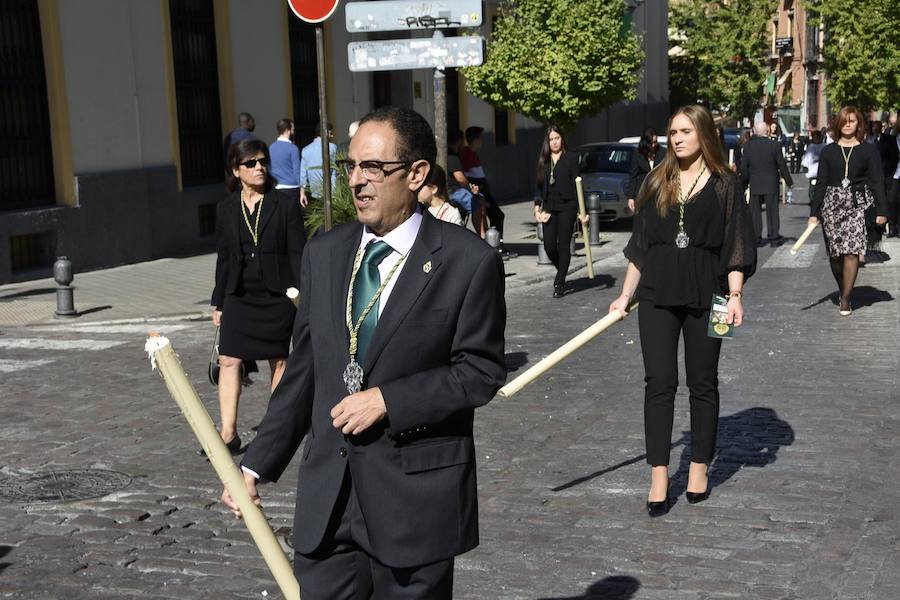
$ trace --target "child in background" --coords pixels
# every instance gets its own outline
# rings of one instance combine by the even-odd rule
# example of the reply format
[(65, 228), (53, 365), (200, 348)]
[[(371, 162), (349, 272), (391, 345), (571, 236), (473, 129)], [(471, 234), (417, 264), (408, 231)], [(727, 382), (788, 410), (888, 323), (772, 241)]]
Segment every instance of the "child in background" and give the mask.
[(439, 165), (433, 165), (429, 182), (419, 191), (418, 200), (437, 219), (462, 226), (463, 222), (460, 212), (457, 207), (452, 205), (448, 200), (447, 177), (445, 172)]

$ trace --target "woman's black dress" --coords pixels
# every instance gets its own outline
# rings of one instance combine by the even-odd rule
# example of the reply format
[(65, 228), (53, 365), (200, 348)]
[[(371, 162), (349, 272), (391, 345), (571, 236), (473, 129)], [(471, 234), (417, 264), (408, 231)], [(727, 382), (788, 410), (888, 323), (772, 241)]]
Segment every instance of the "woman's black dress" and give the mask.
[(714, 175), (707, 182), (694, 199), (685, 205), (685, 230), (690, 239), (689, 246), (682, 249), (675, 246), (679, 217), (677, 207), (664, 216), (660, 215), (652, 199), (634, 216), (633, 233), (624, 252), (627, 258), (641, 270), (641, 277), (635, 298), (652, 302), (656, 306), (678, 306), (702, 309), (709, 309), (713, 294), (728, 291), (727, 273), (740, 269), (748, 279), (754, 272), (756, 264), (756, 249), (747, 208), (741, 188), (734, 177), (720, 178)]
[[(226, 293), (221, 322), (219, 352), (223, 355), (249, 360), (259, 360), (275, 358), (284, 358), (288, 357), (294, 317), (297, 312), (290, 300), (283, 294), (277, 294), (267, 289), (263, 281), (257, 250), (242, 214), (237, 214), (241, 220), (238, 226), (239, 236), (243, 257), (240, 281), (234, 293)], [(251, 225), (256, 222), (256, 212), (260, 206), (258, 202), (249, 217)]]

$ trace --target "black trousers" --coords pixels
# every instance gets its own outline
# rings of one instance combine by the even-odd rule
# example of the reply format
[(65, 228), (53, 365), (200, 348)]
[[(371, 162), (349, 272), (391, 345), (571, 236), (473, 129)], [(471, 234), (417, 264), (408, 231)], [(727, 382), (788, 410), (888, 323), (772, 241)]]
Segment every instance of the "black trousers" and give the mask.
[(543, 226), (543, 244), (548, 257), (556, 267), (557, 271), (554, 281), (554, 287), (560, 287), (564, 285), (571, 259), (570, 248), (572, 236), (574, 232), (577, 209), (577, 202), (570, 202), (561, 210), (550, 210), (551, 218)]
[(891, 235), (897, 235), (897, 227), (900, 222), (900, 179), (889, 178), (886, 183), (887, 191), (886, 196), (888, 208), (888, 218), (892, 228)]
[(686, 379), (689, 390), (692, 451), (692, 462), (710, 464), (714, 454), (719, 411), (718, 379), (717, 374), (721, 339), (708, 337), (707, 332), (709, 310), (678, 307), (657, 307), (651, 302), (642, 300), (639, 309), (639, 327), (645, 374), (644, 420), (648, 463), (653, 466), (669, 465), (674, 412), (674, 403), (678, 382), (677, 351), (680, 336), (684, 338)]
[(762, 240), (762, 220), (761, 207), (764, 202), (766, 208), (767, 228), (767, 239), (771, 241), (776, 240), (780, 238), (779, 230), (780, 228), (779, 215), (779, 194), (767, 194), (765, 195), (750, 195), (750, 211), (756, 237), (758, 242)]
[(368, 550), (368, 535), (348, 468), (345, 473), (341, 491), (322, 543), (311, 555), (295, 553), (293, 568), (299, 584), (303, 600), (452, 600), (454, 558), (425, 565), (406, 568), (393, 568), (379, 562)]

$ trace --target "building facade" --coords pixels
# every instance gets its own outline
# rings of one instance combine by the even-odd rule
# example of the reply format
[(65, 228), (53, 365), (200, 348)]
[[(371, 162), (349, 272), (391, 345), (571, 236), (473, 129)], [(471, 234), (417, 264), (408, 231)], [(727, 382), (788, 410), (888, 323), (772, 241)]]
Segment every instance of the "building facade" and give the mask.
[[(224, 195), (223, 137), (237, 126), (237, 113), (247, 111), (256, 119), (255, 135), (268, 143), (276, 138), (275, 121), (286, 116), (295, 120), (299, 145), (311, 140), (319, 111), (316, 72), (315, 29), (292, 16), (284, 0), (4, 0), (0, 5), (0, 24), (5, 38), (0, 53), (1, 132), (8, 145), (0, 153), (0, 283), (48, 276), (55, 257), (66, 255), (78, 271), (209, 251), (214, 247), (215, 205)], [(433, 74), (427, 70), (351, 74), (347, 67), (347, 43), (367, 36), (345, 32), (343, 3), (323, 29), (326, 46), (327, 110), (339, 142), (346, 140), (347, 125), (378, 105), (395, 104), (411, 107), (430, 117), (434, 114)], [(531, 196), (533, 171), (543, 132), (541, 126), (519, 115), (499, 111), (466, 93), (463, 77), (451, 69), (447, 71), (448, 127), (484, 126), (486, 132), (482, 158), (498, 198)], [(573, 142), (606, 140), (639, 133), (646, 126), (664, 127), (668, 114), (667, 3), (628, 0), (630, 20), (643, 38), (648, 57), (636, 101), (621, 103), (579, 125)], [(499, 1), (486, 1), (483, 34), (488, 38)]]
[(777, 119), (785, 133), (799, 132), (803, 135), (814, 129), (820, 129), (828, 124), (829, 109), (824, 93), (826, 82), (821, 52), (824, 41), (824, 34), (809, 13), (804, 0), (779, 0), (778, 8), (769, 25), (770, 50), (768, 58), (770, 73), (767, 79), (763, 104), (767, 121), (771, 122)]

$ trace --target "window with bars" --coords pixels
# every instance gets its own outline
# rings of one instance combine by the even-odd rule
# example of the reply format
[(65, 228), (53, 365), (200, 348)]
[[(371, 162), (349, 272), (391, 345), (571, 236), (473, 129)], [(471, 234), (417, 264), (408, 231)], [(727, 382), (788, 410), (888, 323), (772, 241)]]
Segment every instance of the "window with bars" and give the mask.
[(315, 26), (299, 19), (284, 5), (288, 12), (289, 26), (290, 62), (293, 107), (293, 118), (295, 126), (295, 142), (301, 146), (308, 144), (315, 136), (315, 128), (319, 118), (318, 77)]
[(223, 136), (221, 122), (215, 24), (213, 0), (169, 0), (170, 17), (181, 165), (182, 181), (184, 186), (200, 185), (221, 182), (224, 178)]
[(55, 194), (53, 164), (46, 77), (41, 36), (40, 18), (37, 0), (3, 0), (0, 4), (0, 116), (0, 190), (0, 211), (55, 204)]

